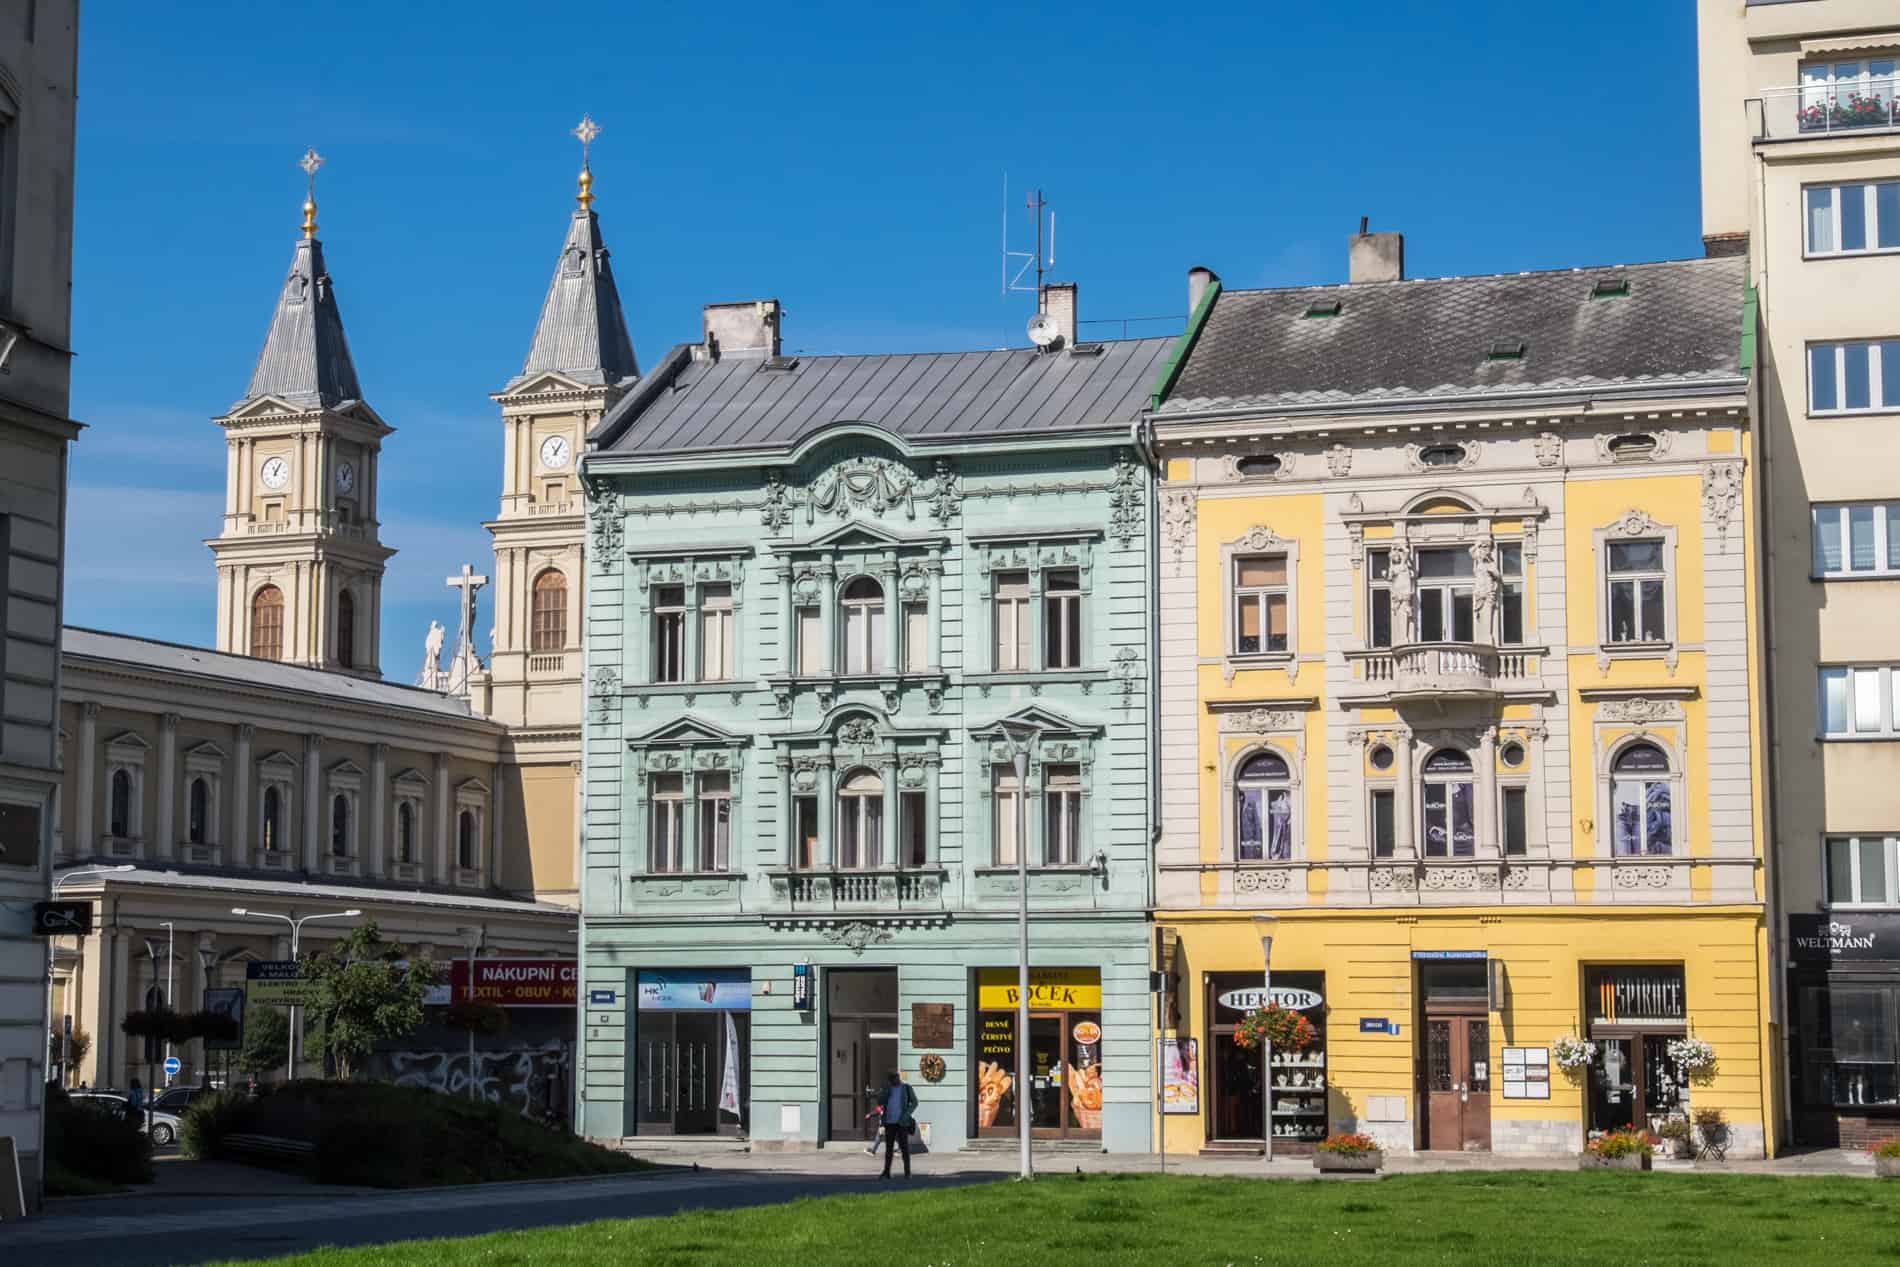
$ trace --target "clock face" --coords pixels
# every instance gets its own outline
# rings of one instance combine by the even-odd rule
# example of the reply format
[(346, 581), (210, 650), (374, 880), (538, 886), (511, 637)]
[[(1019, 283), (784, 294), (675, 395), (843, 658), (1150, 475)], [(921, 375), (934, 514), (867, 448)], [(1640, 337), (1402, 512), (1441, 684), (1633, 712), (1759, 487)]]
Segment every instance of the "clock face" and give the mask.
[(354, 488), (356, 480), (356, 474), (352, 462), (344, 461), (336, 468), (336, 484), (339, 491), (345, 493), (350, 493)]
[(272, 490), (279, 490), (286, 486), (290, 477), (288, 463), (282, 457), (273, 457), (264, 462), (260, 472), (260, 478), (265, 487)]
[(546, 438), (540, 448), (540, 456), (543, 467), (550, 469), (561, 469), (567, 465), (570, 455), (569, 443), (564, 436), (554, 435)]

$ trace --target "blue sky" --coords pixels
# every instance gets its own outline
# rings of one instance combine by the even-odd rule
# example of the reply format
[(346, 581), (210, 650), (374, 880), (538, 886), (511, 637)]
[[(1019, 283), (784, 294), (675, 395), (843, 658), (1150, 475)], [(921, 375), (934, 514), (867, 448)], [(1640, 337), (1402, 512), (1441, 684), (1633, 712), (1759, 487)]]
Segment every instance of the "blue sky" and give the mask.
[(697, 333), (701, 303), (771, 295), (785, 302), (787, 347), (812, 353), (1020, 344), (1031, 297), (999, 295), (1000, 183), (1010, 173), (1012, 231), (1027, 233), (1020, 190), (1039, 183), (1057, 211), (1056, 276), (1079, 283), (1083, 319), (1181, 313), (1188, 267), (1205, 263), (1235, 286), (1344, 281), (1347, 237), (1361, 216), (1407, 235), (1408, 272), (1423, 277), (1699, 255), (1694, 16), (1687, 0), (1604, 0), (1589, 7), (1517, 1), (1160, 7), (906, 6), (410, 3), (88, 0), (83, 10), (75, 264), (74, 415), (90, 425), (73, 451), (67, 619), (74, 623), (199, 644), (212, 640), (216, 583), (203, 539), (217, 532), (225, 468), (222, 438), (211, 422), (244, 388), (296, 237), (306, 145), (328, 157), (318, 185), (322, 234), (365, 395), (398, 430), (383, 449), (382, 537), (398, 549), (385, 585), (384, 673), (407, 681), (431, 616), (454, 628), (454, 602), (441, 580), (466, 560), (486, 571), (493, 559), (481, 520), (497, 511), (501, 432), (490, 394), (519, 368), (571, 206), (578, 145), (566, 133), (586, 110), (604, 127), (593, 158), (601, 217), (641, 364)]

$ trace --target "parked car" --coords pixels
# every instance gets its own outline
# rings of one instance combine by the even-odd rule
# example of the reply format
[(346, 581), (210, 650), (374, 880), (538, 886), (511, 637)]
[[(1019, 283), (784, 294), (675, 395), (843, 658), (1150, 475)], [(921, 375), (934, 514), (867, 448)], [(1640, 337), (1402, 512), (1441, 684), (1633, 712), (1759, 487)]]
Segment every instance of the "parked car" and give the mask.
[[(155, 1147), (164, 1147), (173, 1144), (178, 1138), (179, 1119), (177, 1112), (154, 1109), (149, 1112), (143, 1109), (137, 1110), (136, 1115), (142, 1131), (148, 1131)], [(110, 1092), (84, 1091), (68, 1093), (72, 1103), (119, 1115), (130, 1115), (134, 1112), (126, 1095)]]
[(155, 1110), (181, 1116), (194, 1100), (216, 1093), (217, 1089), (197, 1085), (185, 1086), (173, 1086), (159, 1094), (152, 1103)]

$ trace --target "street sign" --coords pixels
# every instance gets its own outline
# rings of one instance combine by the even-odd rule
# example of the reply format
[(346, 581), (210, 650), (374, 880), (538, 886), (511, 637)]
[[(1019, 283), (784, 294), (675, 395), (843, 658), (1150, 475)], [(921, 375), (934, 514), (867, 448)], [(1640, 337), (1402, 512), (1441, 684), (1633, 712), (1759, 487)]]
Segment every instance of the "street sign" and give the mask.
[(176, 1056), (171, 1056), (166, 1058), (163, 1064), (163, 1070), (168, 1078), (175, 1078), (182, 1070), (182, 1061)]
[(1361, 1016), (1359, 1020), (1359, 1033), (1387, 1033), (1391, 1027), (1388, 1018), (1382, 1017), (1371, 1017)]
[(613, 1005), (617, 1000), (616, 990), (608, 989), (597, 989), (589, 991), (589, 999), (590, 1005)]
[(805, 963), (793, 964), (793, 1007), (797, 1010), (810, 1012), (815, 1007), (815, 996), (812, 965)]
[(92, 905), (90, 901), (70, 900), (66, 901), (42, 901), (34, 903), (33, 922), (33, 933), (38, 936), (89, 935), (92, 931)]
[(302, 977), (297, 960), (284, 961), (254, 961), (247, 965), (246, 997), (248, 1005), (311, 1006), (318, 1002), (319, 982)]

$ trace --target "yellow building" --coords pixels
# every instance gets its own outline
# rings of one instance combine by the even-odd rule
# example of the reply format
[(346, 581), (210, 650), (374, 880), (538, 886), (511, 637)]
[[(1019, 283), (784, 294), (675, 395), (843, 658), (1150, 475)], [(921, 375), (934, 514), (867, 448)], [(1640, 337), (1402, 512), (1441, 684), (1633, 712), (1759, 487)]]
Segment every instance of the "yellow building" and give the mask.
[[(1493, 277), (1405, 280), (1398, 234), (1354, 237), (1348, 286), (1226, 291), (1207, 269), (1190, 274), (1191, 322), (1145, 421), (1162, 471), (1159, 580), (1162, 833), (1157, 855), (1157, 924), (1175, 998), (1165, 1132), (1170, 1150), (1260, 1148), (1267, 1098), (1276, 1151), (1298, 1152), (1329, 1131), (1364, 1130), (1392, 1150), (1577, 1151), (1590, 1132), (1717, 1108), (1726, 1116), (1732, 1157), (1774, 1149), (1756, 680), (1756, 603), (1742, 261), (1715, 259)], [(1274, 998), (1313, 1021), (1316, 1040), (1270, 1065), (1233, 1043), (1234, 1025), (1260, 1000), (1267, 937)], [(1713, 1063), (1685, 1068), (1683, 1039), (1709, 1043)], [(1592, 1054), (1566, 1068), (1564, 1039), (1588, 1041)]]

